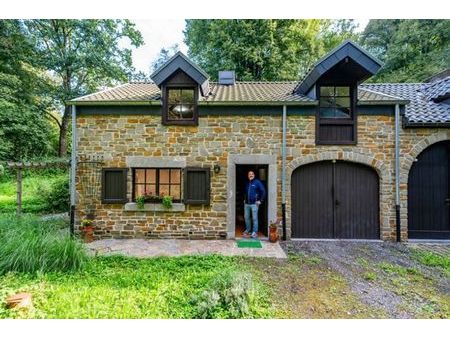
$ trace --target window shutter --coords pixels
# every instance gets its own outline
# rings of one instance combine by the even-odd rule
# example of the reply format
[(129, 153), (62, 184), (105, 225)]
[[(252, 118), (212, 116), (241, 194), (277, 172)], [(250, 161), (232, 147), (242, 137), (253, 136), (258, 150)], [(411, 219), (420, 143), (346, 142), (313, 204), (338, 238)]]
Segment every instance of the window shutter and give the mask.
[(102, 171), (102, 203), (127, 203), (127, 168), (103, 168)]
[(184, 204), (201, 205), (210, 205), (210, 168), (192, 167), (188, 167), (184, 169)]

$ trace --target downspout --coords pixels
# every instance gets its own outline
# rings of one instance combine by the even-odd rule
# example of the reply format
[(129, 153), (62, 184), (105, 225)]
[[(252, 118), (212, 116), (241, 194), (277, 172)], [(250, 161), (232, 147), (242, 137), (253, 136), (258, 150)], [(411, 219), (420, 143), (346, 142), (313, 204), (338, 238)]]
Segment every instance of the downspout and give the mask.
[(396, 218), (396, 241), (401, 243), (401, 232), (400, 209), (400, 189), (399, 185), (400, 167), (400, 149), (399, 151), (400, 145), (399, 135), (400, 129), (400, 113), (399, 104), (396, 104), (395, 107), (395, 196), (396, 202), (395, 200)]
[(287, 118), (287, 112), (286, 105), (283, 105), (282, 126), (282, 175), (281, 179), (282, 187), (282, 227), (283, 231), (282, 240), (286, 242), (286, 140)]
[(72, 139), (71, 156), (70, 179), (70, 232), (73, 236), (74, 232), (75, 215), (76, 203), (76, 186), (75, 188), (76, 182), (76, 164), (77, 140), (76, 117), (76, 106), (72, 104)]

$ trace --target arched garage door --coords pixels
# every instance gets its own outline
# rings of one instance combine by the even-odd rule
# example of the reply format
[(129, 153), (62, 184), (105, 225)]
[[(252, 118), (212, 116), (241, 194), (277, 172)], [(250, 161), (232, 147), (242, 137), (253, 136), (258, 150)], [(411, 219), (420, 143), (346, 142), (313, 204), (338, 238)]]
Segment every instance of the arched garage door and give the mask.
[(337, 238), (360, 239), (379, 239), (379, 182), (377, 173), (370, 167), (355, 163), (340, 161), (323, 161), (301, 166), (293, 172), (291, 181), (292, 215), (292, 238)]
[(450, 239), (450, 141), (443, 141), (430, 146), (421, 153), (413, 164), (410, 171), (408, 181), (408, 234), (409, 238), (425, 239)]

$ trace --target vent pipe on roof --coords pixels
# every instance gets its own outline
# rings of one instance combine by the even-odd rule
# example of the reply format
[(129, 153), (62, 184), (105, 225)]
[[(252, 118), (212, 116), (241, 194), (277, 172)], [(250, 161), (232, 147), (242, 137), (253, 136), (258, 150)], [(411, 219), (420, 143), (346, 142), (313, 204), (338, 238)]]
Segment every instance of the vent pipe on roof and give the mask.
[(235, 83), (235, 71), (219, 71), (219, 75), (218, 77), (220, 86), (221, 85), (234, 85)]

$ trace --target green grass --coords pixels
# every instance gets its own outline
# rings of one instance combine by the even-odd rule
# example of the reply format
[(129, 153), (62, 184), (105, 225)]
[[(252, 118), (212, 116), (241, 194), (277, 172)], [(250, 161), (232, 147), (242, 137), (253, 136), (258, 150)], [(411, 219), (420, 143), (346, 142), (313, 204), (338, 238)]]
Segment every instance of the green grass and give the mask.
[(404, 267), (397, 265), (391, 264), (386, 262), (378, 263), (378, 267), (388, 274), (395, 274), (402, 277), (410, 275), (420, 275), (420, 272), (415, 268), (410, 268)]
[[(52, 174), (48, 173), (44, 174), (34, 173), (29, 174), (23, 178), (22, 210), (26, 213), (43, 213), (47, 211), (48, 207), (44, 200), (43, 195), (51, 189), (52, 184), (56, 182), (63, 177), (68, 177), (67, 173), (61, 172)], [(17, 183), (14, 176), (10, 176), (12, 178), (6, 181), (0, 182), (0, 213), (11, 213), (16, 211), (16, 193)]]
[(80, 269), (87, 260), (87, 255), (83, 245), (80, 241), (71, 237), (67, 230), (68, 225), (64, 222), (51, 220), (45, 221), (36, 216), (30, 215), (25, 215), (18, 217), (7, 214), (0, 216), (0, 275), (12, 271), (28, 273), (55, 271), (70, 271)]
[(421, 263), (427, 266), (436, 267), (440, 268), (444, 273), (448, 277), (450, 277), (450, 258), (435, 253), (430, 251), (422, 250), (413, 250), (413, 257)]
[(141, 259), (128, 258), (117, 256), (93, 258), (82, 271), (71, 273), (53, 273), (39, 274), (35, 276), (13, 273), (0, 277), (0, 290), (7, 290), (0, 294), (0, 302), (4, 301), (7, 295), (21, 291), (27, 291), (32, 293), (35, 311), (21, 312), (13, 310), (0, 309), (0, 318), (159, 318), (199, 318), (203, 317), (222, 318), (258, 318), (271, 316), (270, 306), (267, 300), (267, 292), (260, 282), (251, 274), (242, 276), (240, 270), (242, 266), (239, 258), (210, 255), (206, 256)]

